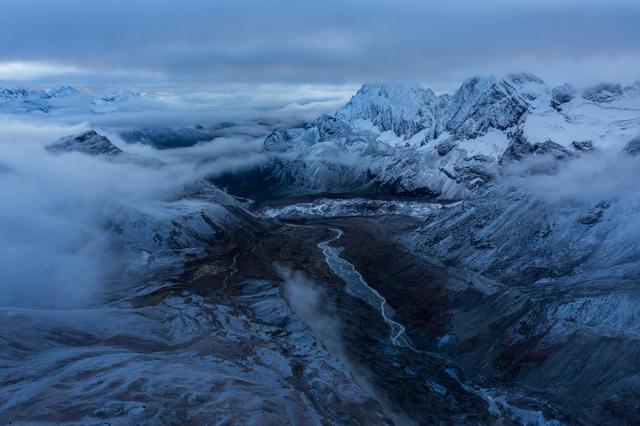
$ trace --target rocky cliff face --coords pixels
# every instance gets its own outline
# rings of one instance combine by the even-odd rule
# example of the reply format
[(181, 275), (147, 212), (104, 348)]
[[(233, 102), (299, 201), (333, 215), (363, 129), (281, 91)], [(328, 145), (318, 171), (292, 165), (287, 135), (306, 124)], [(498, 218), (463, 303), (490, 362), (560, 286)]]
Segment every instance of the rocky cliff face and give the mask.
[[(606, 123), (601, 130), (592, 126), (593, 134), (604, 129), (617, 133), (616, 143), (604, 144), (606, 137), (573, 142), (570, 146), (551, 141), (534, 142), (526, 127), (514, 134), (500, 162), (501, 175), (491, 185), (480, 188), (464, 200), (431, 213), (420, 228), (404, 237), (404, 242), (410, 250), (464, 274), (471, 283), (487, 281), (495, 286), (489, 293), (480, 288), (455, 296), (466, 301), (450, 309), (446, 345), (442, 348), (468, 366), (467, 371), (496, 378), (558, 402), (581, 422), (588, 424), (598, 420), (622, 424), (638, 422), (640, 415), (630, 402), (640, 389), (635, 357), (640, 347), (639, 335), (635, 332), (640, 326), (635, 302), (639, 297), (636, 284), (640, 278), (640, 229), (636, 219), (640, 206), (640, 196), (628, 185), (640, 166), (635, 152), (637, 137), (628, 140), (625, 125), (637, 126), (640, 108), (624, 110), (631, 116), (621, 128), (615, 123)], [(603, 119), (605, 111), (590, 103)]]
[(491, 129), (506, 130), (516, 125), (524, 113), (530, 110), (532, 101), (544, 94), (544, 89), (533, 91), (529, 86), (541, 86), (542, 82), (535, 77), (524, 75), (510, 77), (500, 80), (490, 78), (486, 79), (474, 78), (466, 81), (452, 98), (448, 107), (448, 113), (444, 119), (444, 127), (457, 139), (474, 139), (485, 134)]
[[(526, 174), (522, 177), (526, 182), (511, 181), (508, 186), (497, 185), (466, 200), (431, 214), (420, 228), (405, 237), (404, 242), (411, 250), (463, 273), (469, 282), (489, 281), (496, 287), (488, 294), (479, 289), (456, 296), (466, 301), (452, 306), (443, 349), (467, 365), (471, 374), (490, 376), (527, 389), (561, 405), (581, 422), (588, 424), (598, 420), (635, 424), (640, 418), (638, 411), (629, 402), (640, 389), (635, 358), (640, 348), (638, 329), (640, 325), (636, 302), (640, 296), (636, 284), (640, 278), (640, 231), (636, 219), (640, 206), (640, 197), (625, 188), (624, 182), (638, 167), (637, 159), (622, 153), (594, 173), (582, 165), (581, 170), (561, 171), (554, 177)], [(611, 181), (601, 186), (594, 180), (601, 172)], [(590, 186), (579, 187), (581, 182), (591, 182)]]

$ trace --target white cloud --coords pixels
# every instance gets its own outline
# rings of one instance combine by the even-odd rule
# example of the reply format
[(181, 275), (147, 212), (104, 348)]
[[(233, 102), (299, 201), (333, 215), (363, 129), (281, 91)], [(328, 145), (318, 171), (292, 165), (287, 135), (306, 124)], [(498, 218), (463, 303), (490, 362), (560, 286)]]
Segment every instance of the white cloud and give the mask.
[[(138, 147), (138, 152), (163, 160), (165, 167), (150, 167), (130, 162), (116, 162), (76, 153), (53, 155), (45, 150), (44, 146), (60, 137), (87, 129), (89, 124), (69, 125), (20, 120), (4, 117), (0, 119), (0, 254), (0, 306), (68, 307), (86, 303), (120, 270), (118, 266), (129, 260), (118, 246), (117, 235), (106, 225), (115, 217), (171, 199), (180, 194), (186, 185), (211, 174), (220, 173), (259, 163), (262, 159), (257, 141), (252, 138), (223, 138), (188, 149), (158, 152), (148, 148)], [(123, 143), (114, 138), (114, 142), (124, 147)]]
[[(431, 85), (456, 83), (472, 74), (522, 71), (521, 64), (551, 81), (569, 79), (576, 74), (583, 78), (625, 81), (637, 78), (637, 60), (620, 67), (618, 58), (640, 58), (639, 38), (640, 2), (625, 0), (542, 1), (468, 0), (444, 2), (404, 0), (370, 2), (365, 0), (312, 2), (282, 1), (271, 3), (255, 0), (223, 1), (216, 2), (167, 0), (156, 4), (150, 9), (146, 1), (116, 0), (94, 3), (77, 0), (58, 0), (53, 8), (44, 0), (29, 1), (5, 0), (0, 18), (0, 39), (12, 41), (0, 44), (0, 61), (18, 63), (23, 60), (40, 66), (28, 66), (24, 75), (50, 75), (64, 70), (49, 64), (68, 64), (69, 71), (88, 70), (90, 74), (81, 77), (94, 81), (166, 81), (183, 84), (202, 82), (360, 83), (366, 81), (421, 81)], [(16, 78), (15, 65), (10, 65), (8, 74)]]
[(25, 81), (65, 75), (76, 75), (85, 74), (88, 72), (70, 65), (61, 65), (43, 62), (21, 62), (15, 61), (13, 62), (0, 62), (0, 80), (17, 81)]

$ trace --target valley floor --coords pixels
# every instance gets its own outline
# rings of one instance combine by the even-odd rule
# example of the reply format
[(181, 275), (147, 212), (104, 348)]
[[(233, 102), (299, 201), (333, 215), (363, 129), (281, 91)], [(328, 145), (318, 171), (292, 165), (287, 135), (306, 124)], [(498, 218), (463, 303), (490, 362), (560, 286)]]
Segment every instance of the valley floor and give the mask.
[[(6, 309), (1, 312), (3, 361), (0, 379), (0, 417), (15, 424), (52, 421), (68, 424), (129, 424), (137, 422), (164, 424), (286, 424), (590, 424), (603, 413), (580, 410), (580, 398), (561, 400), (558, 394), (521, 378), (516, 368), (528, 369), (526, 360), (508, 359), (508, 347), (501, 347), (506, 329), (522, 315), (523, 301), (533, 296), (524, 289), (508, 289), (481, 276), (473, 276), (408, 251), (400, 238), (423, 224), (402, 201), (393, 215), (386, 206), (381, 215), (370, 204), (363, 214), (353, 215), (353, 205), (331, 209), (336, 216), (310, 215), (275, 219), (279, 212), (272, 210), (266, 226), (240, 239), (230, 238), (204, 260), (193, 261), (179, 277), (155, 277), (137, 286), (112, 292), (107, 302), (60, 316), (54, 311)], [(593, 401), (586, 389), (581, 401)], [(291, 206), (281, 205), (278, 209), (291, 213)], [(439, 208), (431, 204), (420, 209)]]

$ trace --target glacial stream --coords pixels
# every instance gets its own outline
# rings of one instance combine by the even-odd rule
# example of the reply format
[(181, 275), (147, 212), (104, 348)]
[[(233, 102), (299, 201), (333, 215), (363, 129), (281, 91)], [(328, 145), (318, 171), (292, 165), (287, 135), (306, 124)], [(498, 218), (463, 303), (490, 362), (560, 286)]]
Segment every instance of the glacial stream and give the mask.
[(395, 346), (412, 348), (411, 342), (405, 333), (405, 327), (393, 319), (394, 312), (385, 299), (378, 291), (369, 286), (362, 276), (355, 268), (353, 264), (340, 257), (340, 253), (343, 248), (330, 246), (331, 243), (341, 238), (344, 232), (336, 228), (332, 228), (336, 236), (317, 245), (322, 251), (331, 270), (343, 280), (346, 284), (345, 288), (348, 293), (366, 302), (375, 309), (379, 310), (384, 320), (390, 326), (390, 339)]
[[(343, 247), (332, 247), (330, 244), (340, 239), (344, 232), (336, 228), (331, 229), (337, 234), (332, 238), (317, 245), (322, 251), (331, 270), (345, 282), (345, 289), (349, 294), (362, 300), (379, 311), (385, 322), (390, 328), (390, 339), (393, 345), (420, 352), (419, 350), (415, 349), (405, 332), (405, 327), (393, 319), (395, 314), (392, 308), (378, 291), (368, 285), (360, 273), (356, 270), (355, 266), (340, 256)], [(554, 420), (547, 420), (541, 411), (523, 409), (510, 404), (505, 396), (491, 389), (481, 388), (464, 383), (453, 368), (446, 368), (446, 372), (452, 378), (466, 391), (477, 395), (486, 401), (490, 412), (496, 416), (500, 416), (507, 412), (508, 416), (520, 424), (546, 426), (560, 426), (561, 422)], [(426, 385), (434, 392), (443, 395), (447, 394), (448, 390), (440, 384), (430, 380), (425, 380)]]

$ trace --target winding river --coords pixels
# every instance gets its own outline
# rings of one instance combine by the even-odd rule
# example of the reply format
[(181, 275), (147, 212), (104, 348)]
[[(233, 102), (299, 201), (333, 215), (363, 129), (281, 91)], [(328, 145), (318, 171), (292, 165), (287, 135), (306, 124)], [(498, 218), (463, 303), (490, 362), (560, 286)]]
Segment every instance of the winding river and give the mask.
[(380, 312), (385, 322), (390, 328), (390, 338), (393, 345), (413, 349), (410, 341), (405, 332), (405, 327), (393, 319), (394, 312), (385, 299), (378, 291), (368, 285), (360, 273), (355, 269), (354, 265), (339, 256), (343, 248), (337, 247), (331, 247), (331, 243), (341, 238), (343, 234), (342, 230), (335, 228), (331, 229), (337, 234), (332, 238), (317, 245), (323, 252), (325, 259), (331, 270), (343, 280), (346, 284), (345, 288), (348, 293), (366, 302)]
[[(336, 235), (332, 238), (317, 245), (322, 251), (331, 270), (345, 282), (345, 290), (353, 296), (361, 299), (380, 312), (385, 322), (390, 328), (390, 340), (394, 346), (403, 347), (415, 351), (422, 352), (415, 349), (405, 332), (405, 327), (393, 319), (394, 312), (385, 299), (378, 291), (369, 286), (362, 276), (351, 263), (340, 257), (342, 247), (332, 247), (330, 244), (340, 239), (344, 233), (340, 229), (332, 228)], [(481, 388), (464, 383), (453, 368), (446, 368), (447, 374), (456, 381), (468, 392), (475, 394), (486, 401), (492, 414), (499, 416), (506, 412), (523, 424), (554, 426), (562, 425), (559, 421), (546, 419), (541, 411), (523, 409), (510, 404), (505, 396), (491, 389)], [(424, 381), (433, 393), (445, 394), (449, 391), (440, 384), (430, 380)]]

